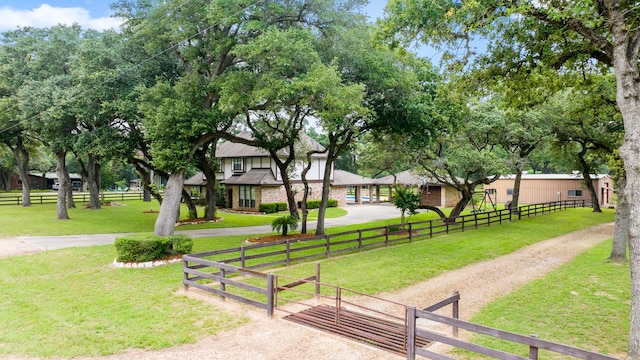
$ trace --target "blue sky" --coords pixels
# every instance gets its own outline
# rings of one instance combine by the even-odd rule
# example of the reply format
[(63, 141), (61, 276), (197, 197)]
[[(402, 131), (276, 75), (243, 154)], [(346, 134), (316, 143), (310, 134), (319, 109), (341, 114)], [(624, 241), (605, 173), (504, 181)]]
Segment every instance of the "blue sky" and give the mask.
[[(110, 18), (111, 10), (109, 6), (113, 1), (107, 0), (0, 0), (0, 31), (15, 29), (18, 26), (24, 26), (45, 27), (57, 25), (58, 23), (71, 24), (75, 22), (86, 28), (92, 28), (100, 30), (118, 26), (118, 20)], [(372, 17), (378, 17), (382, 15), (386, 0), (372, 0), (364, 10)]]
[[(101, 30), (118, 27), (120, 20), (110, 17), (112, 13), (109, 5), (116, 0), (0, 0), (0, 31), (12, 30), (19, 26), (46, 27), (54, 26), (61, 23), (68, 24), (78, 23), (84, 28), (90, 28)], [(363, 12), (367, 14), (371, 20), (382, 16), (387, 0), (370, 0), (369, 4), (363, 8)], [(419, 55), (429, 57), (434, 61), (439, 61), (439, 55), (425, 47), (417, 50)]]

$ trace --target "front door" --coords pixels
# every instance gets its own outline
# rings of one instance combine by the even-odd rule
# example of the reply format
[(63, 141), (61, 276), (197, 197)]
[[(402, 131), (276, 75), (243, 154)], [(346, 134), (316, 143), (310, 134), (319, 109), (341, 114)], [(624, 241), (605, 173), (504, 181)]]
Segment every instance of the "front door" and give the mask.
[(227, 192), (226, 202), (226, 206), (228, 209), (232, 209), (233, 207), (233, 191), (232, 189), (228, 189)]

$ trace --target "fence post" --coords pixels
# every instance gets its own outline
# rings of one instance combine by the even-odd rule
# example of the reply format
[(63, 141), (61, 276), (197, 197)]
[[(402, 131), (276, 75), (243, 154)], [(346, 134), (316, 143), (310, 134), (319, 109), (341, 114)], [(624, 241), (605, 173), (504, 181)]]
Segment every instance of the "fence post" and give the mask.
[(316, 279), (315, 288), (315, 295), (318, 296), (320, 295), (320, 282), (321, 284), (320, 275), (320, 262), (316, 263), (316, 270), (315, 281)]
[(289, 266), (290, 264), (290, 240), (286, 240), (286, 265)]
[(245, 250), (244, 246), (241, 246), (240, 250), (241, 254), (241, 268), (245, 268)]
[(272, 274), (267, 274), (267, 314), (269, 318), (272, 318), (273, 314), (274, 306), (274, 275)]
[(409, 243), (413, 242), (412, 241), (412, 223), (409, 223)]
[[(222, 292), (226, 292), (226, 283), (223, 281), (221, 281), (220, 284), (220, 289)], [(226, 276), (226, 270), (224, 269), (220, 269), (220, 273), (222, 278), (224, 279)], [(221, 295), (222, 300), (225, 301), (225, 299), (226, 299), (224, 295)]]
[(389, 239), (389, 227), (387, 224), (385, 227), (385, 246), (388, 247)]
[(476, 230), (478, 227), (478, 222), (477, 213), (474, 212), (474, 216), (475, 226)]
[[(456, 300), (456, 301), (452, 303), (452, 317), (455, 319), (459, 319), (459, 300)], [(452, 335), (457, 338), (458, 336), (458, 327), (453, 325), (452, 330)], [(453, 296), (459, 295), (459, 294), (458, 290), (454, 291)]]
[[(529, 359), (536, 360), (538, 360), (538, 348), (533, 346), (530, 346)], [(538, 336), (534, 334), (532, 334), (531, 337), (535, 339), (538, 339)]]
[(429, 220), (429, 232), (430, 240), (433, 236), (433, 220)]
[(407, 316), (406, 335), (407, 339), (406, 344), (407, 360), (415, 360), (415, 343), (416, 321), (416, 307), (406, 307), (406, 318)]
[(326, 257), (329, 258), (330, 256), (330, 237), (327, 235), (325, 235), (326, 249)]
[(187, 272), (185, 271), (188, 266), (188, 261), (184, 260), (183, 261), (183, 280), (184, 290), (187, 291), (189, 290), (189, 286), (187, 285), (186, 281), (189, 280), (189, 276)]
[(358, 246), (359, 252), (361, 252), (363, 251), (362, 244), (362, 230), (360, 229), (358, 229)]

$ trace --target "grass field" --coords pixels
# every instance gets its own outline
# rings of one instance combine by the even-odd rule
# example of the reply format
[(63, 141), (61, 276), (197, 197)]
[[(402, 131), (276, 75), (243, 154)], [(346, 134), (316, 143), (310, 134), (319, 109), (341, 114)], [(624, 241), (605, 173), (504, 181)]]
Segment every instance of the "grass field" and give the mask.
[[(630, 285), (628, 264), (613, 263), (606, 260), (611, 250), (611, 242), (605, 242), (580, 255), (573, 261), (563, 266), (542, 279), (533, 281), (518, 291), (508, 295), (492, 303), (471, 319), (472, 321), (503, 330), (524, 334), (535, 334), (544, 339), (551, 339), (570, 345), (623, 358), (626, 352), (629, 330)], [(496, 347), (523, 356), (528, 356), (528, 349), (522, 346), (499, 342), (491, 338), (476, 336), (473, 341), (491, 347)], [(552, 353), (541, 352), (539, 357), (547, 359), (556, 359)], [(461, 353), (465, 358), (474, 359), (478, 356)]]
[[(57, 220), (56, 204), (34, 205), (30, 207), (8, 206), (0, 206), (0, 237), (7, 237), (27, 235), (41, 236), (46, 235), (97, 234), (103, 233), (152, 232), (158, 214), (159, 206), (156, 202), (146, 202), (134, 200), (123, 202), (116, 206), (105, 206), (98, 210), (88, 210), (81, 204), (77, 204), (78, 208), (68, 209), (70, 220)], [(224, 219), (220, 222), (181, 226), (180, 230), (270, 225), (272, 220), (283, 214), (256, 215), (242, 214), (218, 211), (217, 216)], [(343, 208), (327, 208), (327, 218), (342, 216), (347, 213)], [(181, 207), (181, 219), (186, 219), (188, 212), (185, 206)], [(309, 213), (309, 220), (314, 220), (317, 216), (317, 210)]]
[[(33, 255), (0, 259), (0, 309), (0, 353), (44, 357), (94, 356), (118, 353), (130, 348), (155, 349), (194, 342), (201, 338), (246, 322), (245, 318), (233, 318), (216, 308), (185, 297), (173, 295), (181, 287), (182, 269), (180, 264), (150, 269), (120, 269), (109, 266), (116, 254), (113, 245), (107, 245), (45, 252)], [(573, 209), (511, 223), (436, 238), (411, 244), (385, 248), (346, 257), (337, 257), (322, 261), (323, 281), (372, 294), (395, 290), (477, 261), (496, 257), (532, 243), (598, 223), (613, 221), (614, 213), (608, 210), (601, 214), (594, 214), (588, 209)], [(194, 239), (197, 251), (229, 247), (243, 240), (228, 238)], [(588, 304), (579, 307), (575, 315), (586, 328), (598, 326), (600, 319), (588, 315), (599, 309)], [(313, 264), (302, 264), (278, 272), (294, 276), (307, 276), (312, 273)], [(583, 273), (576, 273), (560, 281), (566, 284), (584, 281)], [(609, 315), (622, 323), (628, 322), (628, 312), (614, 311)], [(620, 278), (628, 277), (628, 271), (623, 265), (611, 270)], [(525, 305), (512, 310), (514, 319), (530, 310)], [(329, 231), (341, 231), (371, 225), (355, 225)], [(623, 292), (615, 295), (622, 299), (628, 295), (628, 285)], [(603, 341), (618, 334), (603, 334)], [(603, 268), (594, 266), (596, 277)]]

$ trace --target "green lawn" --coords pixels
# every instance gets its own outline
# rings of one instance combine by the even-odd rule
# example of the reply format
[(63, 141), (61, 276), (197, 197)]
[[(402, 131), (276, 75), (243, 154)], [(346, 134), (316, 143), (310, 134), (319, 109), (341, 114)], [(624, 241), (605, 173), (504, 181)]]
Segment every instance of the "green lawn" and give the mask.
[[(573, 261), (552, 272), (544, 278), (531, 282), (518, 291), (495, 301), (473, 317), (471, 321), (508, 331), (524, 334), (536, 334), (541, 338), (623, 358), (626, 352), (629, 330), (630, 286), (629, 265), (610, 262), (606, 260), (611, 250), (611, 243), (606, 241), (580, 255)], [(525, 347), (497, 341), (486, 337), (475, 336), (473, 341), (489, 347), (496, 347), (526, 357), (529, 351)], [(541, 358), (558, 358), (547, 352), (541, 352)], [(469, 359), (476, 359), (476, 355), (467, 355)]]
[[(45, 252), (33, 255), (0, 259), (0, 309), (0, 354), (48, 357), (94, 356), (118, 353), (130, 348), (155, 349), (193, 342), (199, 338), (247, 322), (245, 318), (233, 318), (211, 305), (173, 294), (181, 285), (181, 264), (151, 269), (120, 269), (109, 266), (115, 257), (114, 246), (108, 245)], [(470, 263), (502, 255), (532, 243), (598, 223), (613, 221), (614, 213), (608, 210), (601, 214), (594, 214), (588, 209), (572, 209), (516, 222), (453, 234), (411, 244), (379, 249), (360, 254), (322, 260), (322, 281), (373, 294), (398, 289)], [(197, 248), (228, 247), (237, 239), (195, 239)], [(294, 266), (277, 272), (294, 276), (307, 276), (313, 273), (313, 263)], [(570, 278), (562, 280), (567, 284), (584, 280)], [(580, 324), (590, 324), (592, 320), (586, 318)], [(623, 317), (628, 315), (618, 312), (611, 315)], [(585, 308), (586, 312), (598, 309)]]
[[(34, 205), (30, 207), (8, 206), (0, 206), (0, 237), (7, 237), (27, 235), (60, 235), (141, 232), (152, 232), (159, 208), (158, 202), (126, 201), (119, 206), (105, 206), (98, 210), (88, 210), (79, 202), (76, 209), (68, 209), (70, 220), (57, 221), (56, 204)], [(234, 213), (219, 211), (217, 216), (223, 218), (221, 222), (180, 226), (180, 230), (211, 228), (242, 227), (247, 226), (270, 225), (272, 220), (283, 214), (255, 215)], [(346, 210), (339, 208), (328, 208), (326, 217), (337, 217), (346, 215)], [(181, 207), (181, 219), (186, 219), (188, 212), (185, 206)], [(314, 220), (317, 216), (317, 211), (312, 211), (308, 220)]]

